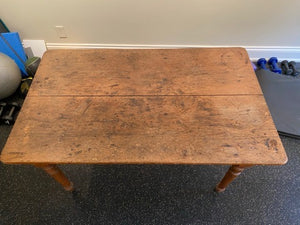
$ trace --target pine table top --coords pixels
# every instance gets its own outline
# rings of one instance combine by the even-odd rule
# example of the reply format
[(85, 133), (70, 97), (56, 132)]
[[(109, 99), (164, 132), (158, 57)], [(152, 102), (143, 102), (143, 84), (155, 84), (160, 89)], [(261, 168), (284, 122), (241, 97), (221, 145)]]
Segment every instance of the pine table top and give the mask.
[(1, 159), (4, 163), (20, 164), (51, 163), (101, 164), (122, 163), (144, 164), (148, 163), (171, 164), (253, 164), (280, 165), (286, 163), (287, 157), (271, 117), (246, 51), (241, 48), (191, 48), (189, 49), (106, 49), (84, 50), (50, 50), (45, 53), (17, 120), (2, 152)]

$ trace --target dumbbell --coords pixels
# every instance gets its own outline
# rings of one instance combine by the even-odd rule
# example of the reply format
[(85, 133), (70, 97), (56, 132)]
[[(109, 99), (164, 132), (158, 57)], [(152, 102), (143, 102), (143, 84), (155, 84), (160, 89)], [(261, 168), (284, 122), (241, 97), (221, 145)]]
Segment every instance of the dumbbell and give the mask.
[(278, 67), (277, 62), (278, 64), (278, 59), (275, 57), (271, 57), (268, 61), (269, 66), (270, 64), (271, 70), (272, 72), (280, 74), (282, 73), (282, 70)]
[(25, 98), (28, 92), (32, 82), (33, 77), (32, 79), (32, 77), (29, 77), (22, 79), (22, 81), (19, 87), (19, 94), (21, 98)]
[(289, 68), (289, 65), (287, 60), (285, 60), (281, 62), (282, 73), (288, 75), (292, 75), (293, 73), (293, 69)]
[(16, 112), (20, 107), (18, 103), (14, 102), (11, 103), (7, 105), (11, 107), (10, 109), (6, 115), (2, 116), (2, 119), (5, 124), (10, 125), (14, 123), (14, 117)]
[(296, 62), (294, 61), (292, 61), (288, 63), (289, 68), (292, 70), (292, 74), (293, 76), (297, 76), (300, 72), (296, 70)]
[(2, 116), (2, 114), (4, 114), (6, 106), (7, 106), (7, 103), (3, 102), (0, 102), (0, 119)]
[(258, 67), (265, 70), (269, 70), (268, 69), (266, 66), (267, 62), (265, 58), (260, 58), (259, 60), (258, 58), (257, 65)]

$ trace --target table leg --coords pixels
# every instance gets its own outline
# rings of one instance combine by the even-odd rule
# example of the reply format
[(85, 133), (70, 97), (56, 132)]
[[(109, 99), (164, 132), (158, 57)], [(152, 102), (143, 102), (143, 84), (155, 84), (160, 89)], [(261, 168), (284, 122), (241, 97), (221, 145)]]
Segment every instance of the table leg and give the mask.
[(63, 186), (66, 191), (72, 191), (74, 190), (73, 185), (73, 183), (69, 181), (67, 177), (64, 174), (57, 166), (58, 165), (52, 164), (34, 164), (34, 166), (35, 166), (42, 169), (46, 172), (58, 182)]
[(242, 173), (244, 169), (250, 167), (254, 165), (232, 165), (227, 172), (219, 184), (215, 187), (215, 191), (217, 192), (221, 192), (225, 191), (226, 187), (238, 176)]

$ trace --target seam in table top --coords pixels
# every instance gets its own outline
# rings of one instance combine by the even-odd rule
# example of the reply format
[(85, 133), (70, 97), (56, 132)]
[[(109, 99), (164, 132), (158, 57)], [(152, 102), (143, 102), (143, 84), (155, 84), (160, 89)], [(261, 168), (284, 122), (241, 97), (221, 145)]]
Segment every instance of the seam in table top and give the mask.
[(206, 94), (200, 95), (106, 95), (88, 94), (81, 94), (83, 95), (78, 94), (70, 95), (72, 94), (64, 95), (65, 94), (59, 95), (31, 95), (27, 97), (215, 97), (221, 97), (240, 96), (263, 96), (262, 92), (261, 94), (223, 94), (205, 95)]

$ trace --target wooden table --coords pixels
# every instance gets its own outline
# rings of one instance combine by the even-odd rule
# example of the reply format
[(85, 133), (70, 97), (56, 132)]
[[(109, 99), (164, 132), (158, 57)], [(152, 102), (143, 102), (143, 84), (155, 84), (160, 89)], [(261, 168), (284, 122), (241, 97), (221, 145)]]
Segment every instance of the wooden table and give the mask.
[(219, 192), (224, 190), (229, 183), (247, 167), (254, 165), (279, 165), (287, 163), (287, 157), (272, 120), (246, 51), (241, 48), (202, 48), (198, 49), (146, 49), (52, 50), (45, 53), (31, 88), (2, 153), (1, 160), (9, 164), (32, 164), (43, 169), (63, 185), (66, 190), (73, 190), (73, 185), (59, 169), (56, 164), (217, 164), (232, 165), (215, 190)]

